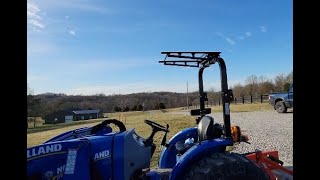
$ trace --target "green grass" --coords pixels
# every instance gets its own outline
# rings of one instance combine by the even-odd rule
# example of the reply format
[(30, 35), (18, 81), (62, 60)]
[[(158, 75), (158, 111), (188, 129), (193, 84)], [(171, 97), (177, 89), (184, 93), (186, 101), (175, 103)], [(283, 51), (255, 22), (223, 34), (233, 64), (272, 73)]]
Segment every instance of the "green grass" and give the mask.
[[(165, 112), (158, 110), (141, 112), (139, 111), (133, 112), (115, 113), (111, 113), (105, 114), (110, 118), (114, 118), (122, 121), (125, 125), (127, 129), (134, 128), (137, 133), (142, 137), (147, 138), (151, 133), (151, 127), (143, 122), (146, 119), (152, 120), (162, 125), (169, 124), (169, 128), (170, 132), (168, 134), (167, 141), (174, 135), (181, 130), (185, 128), (195, 126), (195, 117), (187, 115), (176, 114), (170, 113), (173, 112), (182, 111), (182, 108), (175, 108), (173, 109), (169, 109)], [(31, 147), (40, 144), (49, 139), (64, 132), (78, 128), (87, 126), (92, 126), (97, 124), (103, 121), (105, 119), (96, 119), (94, 120), (89, 120), (66, 123), (51, 125), (43, 125), (33, 128), (29, 128), (27, 132), (27, 147)], [(267, 103), (258, 103), (256, 104), (231, 104), (230, 107), (231, 112), (240, 112), (268, 110), (272, 110), (271, 106)], [(151, 167), (156, 167), (161, 150), (160, 144), (164, 134), (164, 132), (158, 132), (154, 138), (154, 142), (157, 146), (156, 150), (151, 161)], [(211, 106), (213, 112), (222, 112), (222, 106)], [(114, 130), (119, 130), (117, 129), (112, 126)]]

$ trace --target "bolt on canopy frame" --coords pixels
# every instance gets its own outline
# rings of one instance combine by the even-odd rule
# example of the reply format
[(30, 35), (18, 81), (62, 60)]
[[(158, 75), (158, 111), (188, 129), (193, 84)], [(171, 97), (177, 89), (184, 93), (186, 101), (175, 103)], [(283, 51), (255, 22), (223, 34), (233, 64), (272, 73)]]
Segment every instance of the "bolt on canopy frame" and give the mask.
[[(205, 101), (208, 101), (207, 97), (207, 93), (204, 92), (203, 87), (203, 73), (204, 69), (217, 62), (218, 62), (220, 69), (221, 86), (222, 98), (223, 114), (225, 137), (228, 138), (232, 138), (231, 133), (230, 117), (230, 113), (229, 104), (233, 99), (233, 95), (232, 90), (228, 89), (226, 66), (224, 60), (220, 56), (220, 52), (161, 52), (161, 54), (165, 54), (166, 56), (164, 60), (158, 62), (167, 65), (177, 66), (192, 67), (199, 67), (198, 78), (199, 87), (200, 103), (200, 109), (195, 111), (191, 110), (191, 115), (200, 115), (197, 120), (197, 124), (204, 115), (211, 113), (211, 109), (205, 109)], [(167, 58), (179, 58), (182, 60), (167, 60)]]

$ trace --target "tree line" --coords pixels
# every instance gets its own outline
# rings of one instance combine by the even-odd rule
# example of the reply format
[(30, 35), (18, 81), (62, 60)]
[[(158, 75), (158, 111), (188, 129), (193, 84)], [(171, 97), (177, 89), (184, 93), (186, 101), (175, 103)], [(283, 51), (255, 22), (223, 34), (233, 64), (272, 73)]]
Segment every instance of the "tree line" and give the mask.
[[(111, 95), (98, 94), (89, 96), (75, 95), (68, 95), (61, 93), (47, 93), (34, 95), (32, 89), (28, 85), (27, 92), (27, 107), (28, 117), (45, 117), (46, 115), (59, 110), (65, 110), (70, 109), (74, 110), (85, 109), (102, 109), (103, 112), (107, 113), (112, 112), (135, 111), (140, 111), (160, 109), (179, 107), (186, 107), (188, 102), (190, 106), (199, 105), (199, 96), (198, 91), (186, 93), (166, 92), (145, 92), (122, 95), (115, 94)], [(264, 76), (260, 76), (252, 75), (247, 78), (244, 84), (238, 83), (229, 88), (233, 90), (234, 97), (255, 96), (259, 96), (262, 94), (268, 94), (272, 92), (287, 91), (293, 78), (293, 73), (291, 72), (288, 74), (279, 74), (273, 79), (269, 79)], [(209, 102), (215, 100), (221, 99), (221, 94), (218, 89), (211, 88), (207, 92)]]

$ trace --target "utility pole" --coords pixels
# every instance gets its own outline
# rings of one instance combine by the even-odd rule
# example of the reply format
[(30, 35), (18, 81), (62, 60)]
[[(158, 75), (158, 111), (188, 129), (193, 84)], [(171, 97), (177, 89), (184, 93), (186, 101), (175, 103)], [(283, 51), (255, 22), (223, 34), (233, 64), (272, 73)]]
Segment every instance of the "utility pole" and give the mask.
[(144, 105), (145, 107), (144, 101), (142, 105), (143, 109), (143, 113), (144, 111)]
[(188, 91), (188, 80), (187, 82), (187, 109), (189, 109), (189, 104)]

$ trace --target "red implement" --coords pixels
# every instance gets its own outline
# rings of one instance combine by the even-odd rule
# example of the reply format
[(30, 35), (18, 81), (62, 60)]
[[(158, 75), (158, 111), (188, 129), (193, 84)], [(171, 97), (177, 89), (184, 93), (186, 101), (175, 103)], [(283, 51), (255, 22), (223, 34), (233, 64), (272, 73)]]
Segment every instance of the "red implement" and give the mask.
[(265, 152), (260, 151), (256, 151), (256, 152), (246, 155), (247, 158), (255, 162), (256, 163), (267, 172), (271, 180), (283, 179), (280, 177), (289, 177), (289, 179), (292, 179), (293, 174), (293, 170), (287, 168), (283, 166), (283, 162), (279, 160), (279, 156), (278, 151), (263, 151)]

